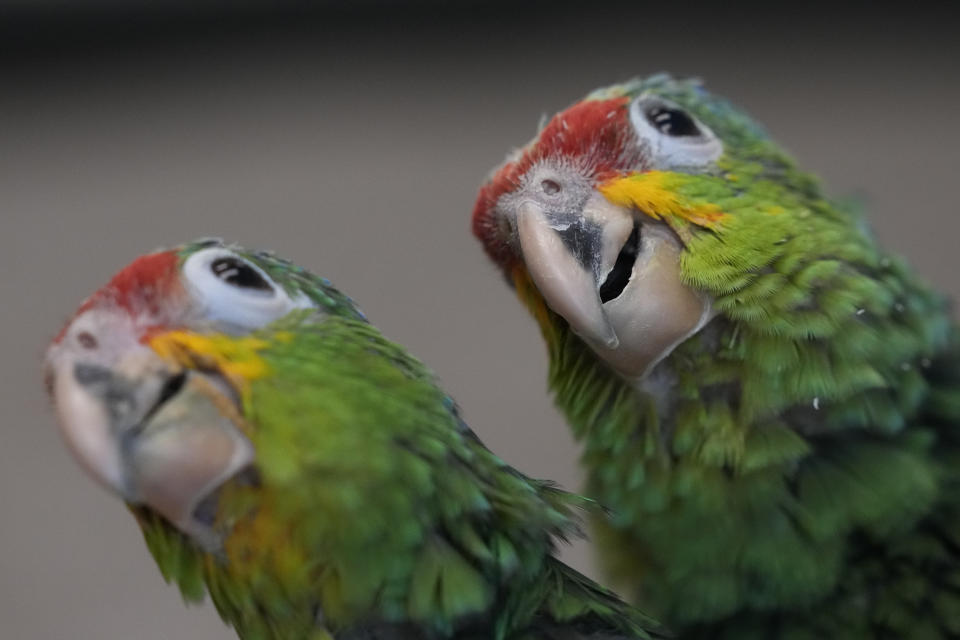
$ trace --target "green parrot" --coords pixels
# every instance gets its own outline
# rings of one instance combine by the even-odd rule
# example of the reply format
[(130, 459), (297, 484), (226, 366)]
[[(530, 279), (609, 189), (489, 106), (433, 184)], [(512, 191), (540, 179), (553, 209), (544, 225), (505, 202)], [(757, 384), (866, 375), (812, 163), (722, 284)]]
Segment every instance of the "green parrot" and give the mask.
[(549, 387), (581, 446), (589, 496), (609, 508), (613, 515), (596, 521), (594, 539), (610, 582), (687, 638), (960, 638), (960, 339), (944, 298), (929, 289), (900, 261), (880, 249), (858, 213), (834, 200), (744, 113), (695, 82), (659, 75), (597, 90), (546, 122), (534, 140), (508, 157), (482, 186), (473, 211), (472, 230), (540, 325), (549, 356)]
[(369, 324), (353, 302), (323, 279), (269, 253), (249, 251), (211, 239), (138, 257), (84, 303), (46, 352), (46, 379), (66, 442), (82, 466), (98, 481), (129, 503), (164, 579), (177, 583), (186, 601), (200, 600), (207, 591), (223, 619), (245, 640), (633, 639), (662, 637), (658, 624), (554, 558), (555, 542), (577, 533), (577, 512), (589, 502), (521, 474), (487, 450), (459, 417), (456, 407), (425, 367)]

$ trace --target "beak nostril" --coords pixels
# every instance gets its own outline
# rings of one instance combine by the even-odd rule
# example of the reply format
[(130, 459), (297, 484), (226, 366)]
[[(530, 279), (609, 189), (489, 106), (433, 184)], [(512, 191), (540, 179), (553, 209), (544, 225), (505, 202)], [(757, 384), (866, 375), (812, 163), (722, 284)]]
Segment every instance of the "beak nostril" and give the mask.
[(541, 183), (541, 188), (543, 192), (547, 195), (555, 195), (559, 193), (562, 189), (561, 185), (557, 181), (550, 179), (544, 179)]
[(76, 338), (81, 347), (90, 350), (96, 349), (98, 346), (98, 341), (92, 334), (86, 331), (84, 331), (77, 334)]

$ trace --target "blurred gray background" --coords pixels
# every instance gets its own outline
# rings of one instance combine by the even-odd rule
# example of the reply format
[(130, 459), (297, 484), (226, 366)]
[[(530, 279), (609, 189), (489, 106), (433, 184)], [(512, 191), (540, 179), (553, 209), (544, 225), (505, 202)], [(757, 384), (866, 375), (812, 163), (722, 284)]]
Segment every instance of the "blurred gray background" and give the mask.
[[(960, 146), (958, 51), (954, 22), (917, 5), (901, 16), (809, 5), (750, 11), (660, 2), (581, 7), (574, 4), (328, 4), (313, 8), (196, 10), (143, 3), (143, 10), (64, 11), (52, 5), (43, 13), (0, 9), (0, 323), (3, 417), (0, 426), (0, 621), (2, 638), (161, 639), (234, 637), (209, 606), (185, 609), (176, 590), (163, 584), (124, 506), (83, 477), (62, 445), (41, 387), (40, 362), (44, 347), (78, 303), (129, 260), (153, 248), (209, 234), (276, 251), (328, 277), (358, 300), (373, 321), (429, 364), (460, 403), (468, 421), (491, 448), (524, 471), (577, 489), (576, 449), (545, 391), (545, 354), (538, 331), (468, 232), (475, 189), (492, 166), (533, 135), (540, 114), (562, 108), (595, 86), (661, 70), (703, 77), (711, 88), (746, 107), (810, 169), (823, 176), (834, 194), (855, 196), (864, 203), (880, 238), (940, 288), (957, 297), (958, 157)], [(565, 558), (588, 573), (593, 571), (587, 544), (565, 549)]]

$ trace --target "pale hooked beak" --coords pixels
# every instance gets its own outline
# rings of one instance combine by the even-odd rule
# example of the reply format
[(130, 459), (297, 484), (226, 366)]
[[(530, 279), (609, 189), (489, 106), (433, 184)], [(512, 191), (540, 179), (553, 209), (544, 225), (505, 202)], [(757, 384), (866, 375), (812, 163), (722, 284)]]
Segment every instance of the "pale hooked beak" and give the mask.
[(253, 445), (237, 428), (236, 404), (230, 390), (216, 377), (180, 368), (165, 361), (146, 346), (126, 353), (112, 366), (82, 359), (74, 352), (60, 353), (49, 362), (52, 392), (62, 432), (75, 457), (90, 475), (131, 503), (148, 505), (186, 533), (195, 533), (195, 512), (199, 504), (229, 477), (253, 461)]
[(546, 211), (536, 200), (522, 201), (517, 210), (517, 230), (522, 256), (531, 278), (549, 307), (566, 319), (572, 329), (615, 369), (629, 377), (642, 377), (680, 343), (704, 326), (711, 316), (709, 299), (682, 283), (680, 259), (683, 248), (678, 238), (667, 226), (630, 209), (610, 203), (600, 192), (594, 192), (579, 211), (567, 212)]

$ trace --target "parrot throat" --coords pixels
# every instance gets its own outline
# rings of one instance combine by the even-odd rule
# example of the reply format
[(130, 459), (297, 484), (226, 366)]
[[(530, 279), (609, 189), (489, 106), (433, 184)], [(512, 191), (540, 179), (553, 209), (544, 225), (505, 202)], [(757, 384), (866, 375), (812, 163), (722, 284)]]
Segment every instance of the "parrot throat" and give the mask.
[(165, 580), (176, 584), (186, 602), (201, 602), (208, 592), (221, 617), (234, 628), (242, 638), (327, 640), (332, 638), (319, 620), (319, 603), (308, 587), (310, 562), (300, 546), (285, 541), (285, 532), (275, 524), (279, 521), (266, 507), (250, 508), (259, 501), (252, 493), (260, 490), (244, 482), (230, 482), (220, 490), (216, 527), (221, 533), (222, 543), (219, 549), (209, 549), (178, 530), (157, 513), (145, 507), (130, 506), (142, 530), (146, 544)]
[(569, 419), (575, 437), (588, 446), (583, 462), (589, 466), (591, 432), (594, 424), (601, 422), (625, 436), (636, 431), (638, 426), (651, 419), (656, 420), (654, 397), (637, 393), (637, 386), (606, 366), (586, 344), (571, 329), (565, 319), (550, 309), (536, 288), (525, 268), (518, 266), (513, 270), (512, 279), (518, 297), (527, 307), (538, 323), (548, 348), (549, 362), (548, 383), (555, 396), (555, 401)]

